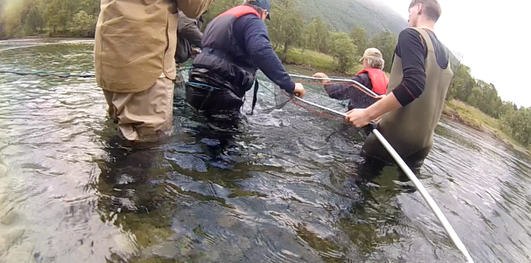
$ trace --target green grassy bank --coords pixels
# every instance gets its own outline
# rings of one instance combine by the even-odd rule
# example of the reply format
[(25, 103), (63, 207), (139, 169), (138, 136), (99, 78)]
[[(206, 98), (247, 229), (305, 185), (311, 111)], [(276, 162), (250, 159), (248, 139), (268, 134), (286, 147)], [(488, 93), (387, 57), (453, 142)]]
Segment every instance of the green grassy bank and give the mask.
[[(323, 72), (331, 76), (353, 76), (363, 68), (362, 64), (356, 63), (345, 73), (336, 71), (337, 62), (332, 56), (322, 53), (310, 50), (304, 50), (297, 48), (289, 49), (284, 63), (287, 64), (286, 68), (293, 69), (297, 71), (297, 73), (303, 74), (310, 75), (316, 72)], [(276, 51), (280, 55), (280, 51)]]
[(518, 150), (531, 154), (531, 146), (524, 146), (509, 135), (504, 131), (502, 122), (485, 114), (478, 109), (458, 100), (451, 100), (446, 103), (445, 108), (443, 112), (443, 116), (450, 119), (461, 123), (473, 128), (490, 134), (498, 138)]

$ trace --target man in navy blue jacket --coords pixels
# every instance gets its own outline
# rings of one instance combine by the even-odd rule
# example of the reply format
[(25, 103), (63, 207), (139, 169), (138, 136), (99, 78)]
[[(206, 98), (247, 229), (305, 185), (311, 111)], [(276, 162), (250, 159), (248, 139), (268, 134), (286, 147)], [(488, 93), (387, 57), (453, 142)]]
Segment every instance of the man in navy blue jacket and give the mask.
[[(243, 104), (243, 98), (246, 92), (252, 88), (254, 83), (257, 89), (256, 71), (260, 69), (273, 82), (288, 93), (301, 97), (305, 94), (305, 90), (302, 84), (293, 82), (272, 47), (264, 20), (269, 17), (270, 5), (270, 0), (247, 0), (244, 4), (228, 10), (217, 17), (207, 26), (202, 40), (203, 52), (195, 58), (189, 81), (186, 88), (186, 100), (194, 108), (207, 114), (223, 112), (238, 112)], [(254, 107), (256, 93), (253, 103)]]

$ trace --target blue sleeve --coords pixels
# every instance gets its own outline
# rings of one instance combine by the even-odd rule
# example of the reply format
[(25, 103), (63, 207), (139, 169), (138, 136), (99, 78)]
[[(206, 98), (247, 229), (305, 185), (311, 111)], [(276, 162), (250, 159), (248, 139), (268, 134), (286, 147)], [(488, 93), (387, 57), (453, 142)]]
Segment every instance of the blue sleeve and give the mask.
[[(342, 100), (352, 99), (353, 94), (357, 94), (355, 88), (352, 83), (345, 83), (341, 84), (330, 84), (323, 86), (330, 97), (335, 99)], [(352, 80), (356, 81), (363, 85), (369, 89), (371, 89), (370, 82), (369, 78), (367, 73), (362, 73), (352, 78)]]
[(364, 73), (359, 74), (353, 77), (352, 80), (356, 81), (366, 87), (367, 89), (372, 90), (372, 84), (368, 73), (364, 72)]
[(280, 60), (272, 48), (265, 23), (259, 18), (253, 15), (246, 15), (237, 20), (234, 25), (234, 32), (235, 36), (255, 64), (270, 80), (289, 93), (292, 94), (294, 90), (295, 84), (284, 68)]
[(426, 75), (425, 70), (425, 59), (427, 55), (427, 49), (423, 40), (419, 33), (414, 29), (409, 28), (402, 31), (399, 36), (397, 46), (395, 51), (395, 55), (400, 57), (402, 61), (403, 71), (403, 79), (399, 86), (393, 90), (393, 93), (402, 106), (406, 106), (420, 96), (423, 92), (425, 88)]
[(349, 84), (325, 84), (324, 87), (329, 97), (340, 100), (343, 100), (350, 99), (350, 95), (349, 97), (351, 85)]

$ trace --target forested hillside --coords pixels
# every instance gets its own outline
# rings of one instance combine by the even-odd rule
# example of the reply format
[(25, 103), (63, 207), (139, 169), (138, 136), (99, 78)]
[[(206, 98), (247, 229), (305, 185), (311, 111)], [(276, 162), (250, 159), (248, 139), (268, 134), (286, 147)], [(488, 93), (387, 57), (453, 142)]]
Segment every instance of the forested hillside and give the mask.
[(325, 22), (329, 24), (332, 30), (348, 32), (355, 27), (361, 27), (365, 29), (370, 37), (382, 31), (390, 31), (396, 34), (407, 26), (407, 21), (394, 12), (389, 7), (381, 5), (378, 1), (368, 0), (304, 0), (299, 2), (298, 7), (306, 20), (310, 20), (315, 17), (320, 16)]
[(40, 35), (55, 36), (68, 36), (91, 37), (94, 35), (95, 27), (99, 10), (100, 0), (0, 0), (0, 39), (19, 37)]
[[(309, 22), (315, 18), (320, 18), (324, 23), (328, 25), (330, 30), (335, 31), (350, 32), (353, 28), (360, 27), (364, 29), (370, 37), (383, 31), (389, 31), (397, 34), (407, 26), (407, 21), (394, 12), (388, 7), (381, 4), (378, 1), (370, 0), (300, 0), (293, 2), (296, 11), (301, 15), (305, 22)], [(216, 0), (207, 16), (209, 19), (220, 13), (226, 6), (237, 5), (243, 1), (238, 0)], [(279, 0), (272, 1), (273, 5), (284, 5), (286, 1)], [(272, 15), (275, 19), (279, 19), (279, 14), (273, 11)], [(281, 11), (282, 15), (289, 14), (289, 12), (285, 13)]]
[[(59, 35), (72, 35), (89, 36), (93, 34), (92, 27), (96, 20), (100, 0), (18, 0), (14, 1), (0, 0), (0, 38), (17, 37), (39, 33), (45, 33)], [(353, 27), (363, 27), (370, 37), (382, 31), (388, 31), (396, 33), (407, 26), (406, 21), (388, 8), (372, 0), (303, 0), (297, 2), (297, 7), (305, 21), (310, 21), (314, 18), (319, 17), (334, 31), (350, 32)], [(227, 3), (236, 4), (242, 1), (230, 1), (216, 0), (214, 5), (223, 6)], [(214, 15), (218, 10), (213, 10), (210, 15)]]

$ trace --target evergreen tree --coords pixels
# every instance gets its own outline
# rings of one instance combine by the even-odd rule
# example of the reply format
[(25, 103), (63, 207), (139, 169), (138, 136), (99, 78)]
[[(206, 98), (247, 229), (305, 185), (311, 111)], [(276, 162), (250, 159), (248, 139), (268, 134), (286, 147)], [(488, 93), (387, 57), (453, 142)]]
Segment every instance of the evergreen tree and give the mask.
[(470, 68), (460, 63), (454, 71), (454, 78), (452, 83), (449, 89), (447, 97), (451, 99), (454, 98), (466, 102), (471, 93), (473, 88), (476, 84), (475, 81), (470, 74)]
[(95, 29), (96, 20), (94, 16), (86, 13), (85, 10), (80, 10), (73, 18), (73, 24), (76, 30), (79, 31), (82, 36), (94, 36), (95, 32), (94, 33)]
[(303, 38), (304, 40), (304, 47), (313, 50), (325, 53), (328, 53), (330, 33), (329, 34), (330, 30), (328, 25), (324, 23), (320, 17), (317, 17), (312, 19), (310, 23), (307, 24), (304, 28)]
[[(356, 55), (359, 59), (363, 56), (363, 52), (368, 48), (368, 43), (367, 34), (366, 32), (363, 28), (359, 27), (355, 27), (357, 28), (353, 28), (350, 35), (352, 39), (354, 44), (358, 47)], [(390, 60), (389, 62), (386, 63), (390, 63)]]
[(238, 5), (242, 4), (243, 0), (214, 0), (207, 11), (203, 16), (204, 23), (203, 26), (204, 27), (209, 23), (217, 16), (227, 10)]
[(337, 69), (341, 72), (347, 72), (351, 68), (354, 63), (356, 58), (357, 48), (350, 37), (347, 33), (342, 32), (340, 33), (333, 33), (331, 39), (332, 37), (331, 46), (331, 54), (337, 59), (338, 63), (338, 67)]
[(304, 23), (301, 13), (295, 9), (297, 3), (296, 0), (278, 0), (274, 2), (273, 1), (272, 12), (273, 19), (269, 22), (269, 33), (272, 41), (282, 45), (282, 51), (280, 57), (282, 61), (286, 61), (287, 54), (289, 47), (299, 42), (302, 35), (302, 31)]
[(27, 14), (23, 19), (25, 20), (24, 25), (24, 31), (26, 35), (27, 35), (40, 31), (42, 28), (43, 23), (43, 19), (40, 12), (38, 10), (36, 6), (32, 6)]
[(384, 71), (390, 72), (394, 51), (398, 41), (398, 39), (396, 35), (388, 31), (385, 31), (380, 33), (373, 36), (369, 42), (369, 47), (373, 47), (379, 49), (382, 53), (385, 63)]
[(528, 148), (530, 147), (531, 143), (531, 108), (523, 108), (523, 107), (517, 110), (510, 110), (505, 113), (501, 118), (504, 124), (503, 129), (510, 134), (518, 141)]

